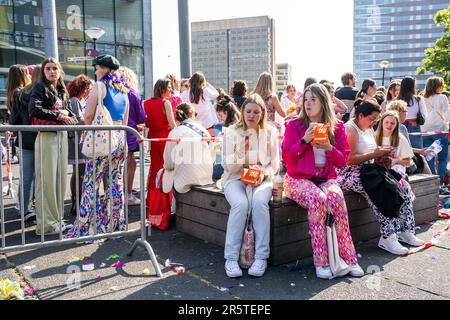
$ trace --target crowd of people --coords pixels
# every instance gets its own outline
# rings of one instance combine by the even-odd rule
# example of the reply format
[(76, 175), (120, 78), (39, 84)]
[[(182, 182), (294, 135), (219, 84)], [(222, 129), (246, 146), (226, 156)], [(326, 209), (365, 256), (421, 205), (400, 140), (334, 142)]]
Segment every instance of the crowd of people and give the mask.
[[(224, 257), (226, 274), (231, 278), (243, 276), (239, 258), (249, 211), (255, 234), (255, 259), (248, 271), (249, 276), (261, 277), (265, 273), (270, 252), (270, 228), (269, 205), (273, 192), (273, 180), (276, 175), (284, 175), (284, 191), (286, 196), (307, 209), (317, 277), (327, 279), (333, 276), (329, 261), (326, 227), (327, 214), (331, 211), (334, 216), (340, 256), (348, 264), (350, 276), (361, 277), (365, 273), (359, 265), (349, 226), (348, 213), (343, 193), (350, 190), (360, 194), (366, 199), (380, 225), (379, 247), (395, 255), (404, 255), (409, 251), (402, 243), (418, 247), (425, 242), (416, 237), (413, 204), (415, 197), (408, 182), (408, 175), (420, 172), (438, 174), (441, 182), (440, 193), (450, 195), (445, 183), (448, 152), (448, 134), (421, 135), (421, 132), (449, 131), (449, 93), (444, 91), (444, 80), (439, 77), (430, 77), (423, 92), (417, 94), (415, 79), (410, 77), (392, 81), (388, 88), (378, 87), (374, 80), (365, 78), (360, 89), (356, 89), (356, 75), (348, 71), (341, 76), (342, 86), (336, 89), (331, 81), (308, 78), (301, 93), (291, 83), (281, 99), (274, 93), (272, 74), (262, 73), (253, 92), (243, 80), (235, 80), (229, 93), (208, 83), (202, 73), (196, 72), (188, 79), (179, 80), (173, 73), (156, 81), (151, 98), (143, 101), (139, 92), (137, 78), (133, 71), (121, 65), (114, 56), (102, 55), (93, 60), (97, 82), (84, 75), (77, 76), (66, 86), (61, 65), (53, 58), (46, 59), (41, 66), (14, 65), (9, 70), (8, 105), (11, 125), (92, 125), (99, 104), (103, 104), (111, 116), (114, 125), (127, 125), (142, 133), (148, 129), (148, 139), (181, 138), (180, 142), (152, 141), (150, 148), (150, 170), (148, 174), (146, 203), (149, 208), (149, 221), (156, 208), (171, 207), (177, 193), (187, 193), (193, 185), (208, 185), (216, 181), (231, 207), (227, 226)], [(15, 145), (21, 149), (23, 172), (18, 200), (27, 221), (37, 218), (36, 234), (57, 234), (67, 231), (67, 238), (125, 230), (124, 203), (137, 206), (145, 199), (139, 199), (132, 193), (136, 164), (134, 153), (139, 150), (139, 143), (133, 134), (119, 131), (110, 156), (92, 158), (81, 155), (82, 142), (73, 131), (24, 133)], [(71, 183), (72, 205), (71, 212), (78, 217), (74, 224), (59, 223), (63, 211), (68, 163), (74, 166)], [(257, 179), (250, 184), (242, 179), (243, 169), (258, 172)], [(429, 156), (429, 149), (438, 140), (442, 148), (436, 159)], [(316, 139), (317, 127), (327, 127), (324, 139)], [(124, 160), (127, 159), (128, 181), (123, 181)], [(383, 188), (374, 185), (373, 176), (381, 177)], [(106, 190), (103, 197), (98, 194), (102, 181)], [(221, 143), (212, 142), (211, 136), (221, 137)], [(169, 183), (161, 193), (162, 181)]]

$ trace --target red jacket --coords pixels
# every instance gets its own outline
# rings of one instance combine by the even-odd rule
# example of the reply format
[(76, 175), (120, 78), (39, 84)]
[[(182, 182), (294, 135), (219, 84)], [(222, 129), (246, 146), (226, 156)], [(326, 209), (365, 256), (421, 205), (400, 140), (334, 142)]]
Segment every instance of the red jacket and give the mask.
[[(299, 120), (295, 119), (290, 121), (286, 126), (285, 136), (282, 146), (282, 157), (286, 166), (288, 175), (295, 179), (305, 179), (315, 177), (315, 158), (312, 143), (302, 145), (301, 141), (307, 129), (305, 125)], [(319, 178), (335, 179), (337, 176), (335, 168), (343, 168), (346, 164), (350, 151), (345, 128), (343, 121), (337, 121), (335, 129), (335, 138), (336, 142), (331, 152), (326, 152), (327, 161), (323, 173)]]

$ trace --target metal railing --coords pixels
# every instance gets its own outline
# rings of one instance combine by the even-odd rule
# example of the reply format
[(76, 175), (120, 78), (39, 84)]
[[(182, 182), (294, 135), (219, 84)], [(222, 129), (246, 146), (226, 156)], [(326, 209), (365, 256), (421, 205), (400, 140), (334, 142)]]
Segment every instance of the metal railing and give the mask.
[[(162, 273), (151, 245), (147, 241), (147, 235), (150, 235), (150, 227), (147, 231), (145, 200), (145, 171), (144, 148), (142, 142), (142, 138), (138, 132), (132, 128), (125, 126), (0, 126), (0, 134), (7, 131), (16, 132), (16, 136), (18, 140), (20, 175), (19, 183), (20, 187), (21, 200), (19, 205), (20, 209), (21, 225), (21, 244), (9, 246), (6, 245), (4, 198), (0, 198), (0, 221), (2, 242), (1, 243), (0, 254), (33, 249), (45, 248), (70, 244), (135, 235), (141, 236), (136, 240), (128, 253), (128, 257), (132, 255), (139, 245), (146, 250), (150, 257), (158, 277), (162, 277)], [(63, 238), (62, 229), (64, 214), (64, 208), (59, 208), (59, 240), (45, 241), (44, 225), (45, 215), (41, 214), (41, 237), (40, 242), (30, 243), (26, 243), (25, 216), (25, 212), (23, 182), (23, 132), (74, 132), (75, 137), (74, 141), (75, 161), (75, 176), (76, 185), (75, 189), (76, 195), (75, 199), (77, 208), (76, 223), (80, 220), (79, 185), (79, 153), (78, 146), (80, 139), (80, 132), (93, 131), (94, 135), (96, 131), (109, 131), (109, 136), (115, 132), (124, 132), (124, 143), (126, 143), (126, 132), (133, 134), (139, 142), (139, 157), (140, 189), (140, 227), (129, 231), (128, 206), (126, 199), (127, 193), (127, 153), (124, 154), (123, 196), (124, 198), (125, 231), (115, 231), (99, 234), (79, 237), (81, 233), (79, 229), (77, 238)], [(112, 151), (108, 155), (109, 171), (107, 183), (112, 184)], [(111, 210), (112, 206), (112, 185), (108, 188), (110, 193), (108, 208), (108, 214), (112, 214)], [(42, 163), (42, 152), (39, 152), (39, 162), (35, 159), (35, 163), (39, 163), (41, 170), (41, 184), (42, 182), (42, 170), (44, 170), (44, 163)], [(0, 166), (0, 190), (3, 190), (3, 163)], [(43, 185), (41, 185), (41, 194), (36, 194), (35, 197), (41, 197), (42, 204), (45, 198)], [(94, 186), (94, 201), (93, 210), (96, 210), (96, 205), (97, 201), (96, 197), (97, 191)], [(36, 140), (42, 147), (42, 142), (39, 134)], [(58, 146), (61, 142), (61, 138), (58, 134)], [(95, 180), (96, 175), (94, 162), (94, 171), (93, 175)], [(90, 212), (89, 214), (95, 215), (97, 212)], [(111, 151), (111, 141), (108, 148)], [(95, 154), (95, 145), (93, 151)], [(94, 230), (97, 230), (96, 225)]]

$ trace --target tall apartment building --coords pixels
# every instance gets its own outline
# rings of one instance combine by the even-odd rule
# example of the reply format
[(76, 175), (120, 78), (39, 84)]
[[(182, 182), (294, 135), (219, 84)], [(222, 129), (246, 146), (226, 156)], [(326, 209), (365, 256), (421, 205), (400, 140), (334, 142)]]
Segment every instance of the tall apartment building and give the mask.
[(245, 80), (249, 87), (249, 91), (253, 90), (261, 73), (266, 71), (274, 75), (275, 69), (275, 25), (274, 20), (267, 16), (254, 17), (198, 22), (192, 22), (192, 72), (200, 71), (204, 73), (208, 82), (214, 86), (229, 91), (233, 80)]
[(424, 50), (429, 47), (433, 47), (436, 40), (443, 35), (443, 28), (437, 27), (433, 20), (437, 11), (448, 7), (449, 0), (355, 0), (354, 5), (354, 71), (357, 75), (359, 86), (364, 79), (371, 78), (377, 81), (378, 86), (382, 81), (382, 69), (378, 63), (384, 60), (390, 61), (390, 67), (386, 69), (385, 86), (392, 79), (408, 76), (416, 76), (418, 88), (424, 88), (426, 80), (431, 74), (417, 76), (416, 71), (425, 55)]
[(285, 93), (286, 91), (286, 87), (290, 84), (292, 83), (292, 67), (290, 64), (286, 63), (282, 63), (280, 64), (276, 64), (275, 81), (276, 91), (277, 95), (280, 95)]

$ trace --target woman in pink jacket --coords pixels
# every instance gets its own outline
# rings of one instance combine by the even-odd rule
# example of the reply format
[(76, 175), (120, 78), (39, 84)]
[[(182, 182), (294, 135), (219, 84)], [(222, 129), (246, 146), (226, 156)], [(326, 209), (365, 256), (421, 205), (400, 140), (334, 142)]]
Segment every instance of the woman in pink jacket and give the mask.
[[(343, 122), (337, 119), (333, 111), (331, 98), (325, 87), (320, 84), (313, 84), (307, 88), (303, 96), (303, 108), (298, 118), (289, 122), (286, 127), (285, 137), (282, 147), (282, 156), (287, 168), (287, 173), (284, 180), (284, 189), (287, 196), (302, 206), (308, 208), (308, 218), (313, 249), (314, 262), (317, 277), (327, 279), (333, 277), (329, 266), (326, 227), (326, 220), (329, 207), (334, 216), (340, 256), (350, 267), (350, 275), (360, 277), (365, 273), (358, 264), (356, 253), (349, 229), (348, 214), (342, 190), (335, 180), (337, 176), (335, 169), (344, 167), (350, 150)], [(315, 123), (329, 124), (330, 126), (327, 143), (313, 143)]]

